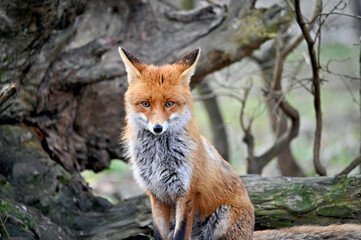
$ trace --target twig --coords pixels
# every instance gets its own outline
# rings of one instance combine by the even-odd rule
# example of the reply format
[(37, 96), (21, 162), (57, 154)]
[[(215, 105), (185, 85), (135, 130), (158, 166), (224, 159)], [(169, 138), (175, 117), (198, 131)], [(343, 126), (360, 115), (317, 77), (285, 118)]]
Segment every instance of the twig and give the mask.
[[(341, 0), (331, 9), (331, 10), (328, 14), (322, 15), (325, 16), (323, 20), (322, 21), (320, 20), (319, 28), (318, 29), (316, 33), (315, 39), (317, 39), (319, 34), (321, 34), (321, 27), (325, 22), (329, 16), (330, 15), (336, 10), (341, 10), (346, 9), (344, 8), (348, 5)], [(342, 7), (339, 6), (343, 3)], [(318, 14), (321, 15), (321, 12)]]
[(314, 91), (314, 105), (316, 117), (316, 126), (313, 153), (314, 163), (315, 169), (318, 174), (322, 176), (326, 176), (326, 169), (321, 165), (319, 157), (320, 153), (320, 149), (322, 129), (322, 120), (321, 101), (321, 97), (320, 80), (317, 62), (316, 55), (314, 47), (315, 42), (312, 39), (310, 33), (302, 16), (299, 0), (295, 0), (295, 6), (296, 20), (301, 29), (308, 47), (308, 50), (311, 62), (313, 78), (312, 79)]
[[(318, 18), (319, 26), (319, 34), (315, 37), (318, 38), (317, 45), (317, 50), (318, 48), (317, 55), (318, 53), (317, 58), (317, 66), (318, 66), (322, 65), (320, 63), (321, 47), (321, 39), (322, 31), (320, 30), (322, 26), (322, 24), (321, 17)], [(319, 12), (322, 12), (322, 7), (323, 9), (322, 3), (321, 1)]]
[[(285, 58), (300, 44), (303, 39), (303, 34), (301, 34), (292, 41), (287, 47), (281, 48), (281, 40), (288, 37), (282, 37), (280, 32), (275, 40), (276, 50), (276, 57), (274, 63), (273, 62), (272, 90), (264, 93), (269, 96), (276, 102), (274, 110), (278, 107), (284, 112), (285, 116), (291, 119), (291, 125), (290, 129), (280, 136), (276, 140), (272, 147), (259, 156), (253, 156), (253, 137), (248, 129), (243, 126), (242, 128), (245, 133), (244, 141), (248, 147), (248, 173), (261, 173), (262, 169), (275, 157), (286, 148), (293, 139), (298, 135), (299, 129), (299, 115), (298, 111), (289, 105), (286, 101), (285, 95), (282, 92), (282, 76)], [(318, 11), (317, 4), (311, 18), (309, 29), (313, 28), (314, 23), (317, 18)], [(255, 58), (254, 60), (259, 64), (264, 63), (259, 59)]]
[(249, 94), (251, 89), (253, 85), (253, 84), (252, 80), (250, 86), (246, 88), (243, 99), (241, 101), (242, 107), (241, 105), (240, 121), (241, 127), (244, 132), (249, 131), (250, 129), (251, 124), (250, 122), (246, 128), (244, 121), (244, 117), (245, 109)]
[(321, 70), (325, 72), (326, 73), (336, 76), (344, 78), (349, 78), (347, 79), (361, 81), (361, 79), (358, 77), (351, 76), (343, 74), (336, 73), (324, 68), (324, 67), (321, 66), (320, 69)]
[(320, 68), (323, 71), (330, 74), (340, 77), (347, 78), (353, 80), (360, 80), (360, 77), (356, 77), (343, 74), (336, 73), (331, 71), (329, 66), (330, 66), (332, 62), (338, 62), (343, 63), (341, 62), (346, 62), (351, 59), (349, 58), (345, 58), (347, 59), (341, 59), (335, 60), (337, 59), (331, 59), (327, 62), (326, 67), (326, 68), (321, 65)]
[[(282, 56), (284, 59), (300, 44), (304, 38), (302, 33), (294, 39), (282, 52)], [(318, 16), (318, 11), (319, 13), (318, 7), (317, 9), (318, 1), (312, 15), (308, 28), (310, 30), (312, 29), (316, 20)]]
[(244, 133), (243, 142), (246, 143), (247, 147), (247, 163), (248, 161), (247, 168), (247, 173), (251, 172), (255, 172), (255, 171), (260, 169), (257, 165), (257, 161), (255, 161), (254, 152), (254, 138), (251, 132), (252, 121), (254, 120), (250, 119), (248, 125), (245, 124), (244, 119), (245, 109), (249, 94), (253, 84), (252, 80), (250, 86), (246, 89), (242, 103), (240, 117), (240, 121), (241, 127)]
[[(272, 91), (275, 93), (273, 97), (276, 102), (276, 107), (278, 104), (280, 108), (287, 117), (291, 119), (291, 128), (279, 137), (277, 139), (273, 146), (270, 148), (260, 156), (254, 158), (254, 161), (258, 162), (257, 166), (261, 167), (261, 169), (265, 166), (275, 157), (288, 146), (291, 141), (298, 135), (299, 129), (299, 115), (298, 111), (289, 105), (282, 94), (282, 87), (281, 83), (284, 63), (284, 60), (287, 55), (281, 51), (281, 39), (280, 34), (276, 39), (276, 57), (274, 69), (273, 74), (273, 87)], [(288, 47), (285, 52), (289, 53), (291, 52), (290, 47)], [(295, 48), (298, 44), (290, 44)]]
[(360, 155), (354, 159), (345, 169), (338, 174), (336, 174), (336, 176), (347, 175), (349, 173), (360, 164), (361, 164), (361, 155)]
[(345, 16), (354, 18), (361, 19), (361, 16), (359, 15), (354, 14), (350, 14), (335, 12), (332, 12), (328, 13), (320, 13), (321, 16), (337, 15)]
[(6, 88), (3, 92), (0, 92), (0, 106), (16, 93), (17, 89), (17, 86), (14, 82), (10, 87)]
[[(6, 226), (5, 228), (5, 224), (2, 220), (0, 216), (0, 224), (3, 228), (8, 239), (10, 240), (10, 237), (8, 232), (7, 231)], [(5, 221), (6, 223), (6, 220)]]

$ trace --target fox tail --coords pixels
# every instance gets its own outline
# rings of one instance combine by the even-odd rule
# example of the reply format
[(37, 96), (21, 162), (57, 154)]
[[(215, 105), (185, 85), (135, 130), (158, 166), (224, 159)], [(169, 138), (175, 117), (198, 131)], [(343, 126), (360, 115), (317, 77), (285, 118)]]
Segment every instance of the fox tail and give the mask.
[(316, 226), (312, 226), (310, 225), (293, 227), (275, 230), (270, 230), (258, 231), (254, 232), (253, 240), (289, 240), (293, 239), (298, 240), (319, 240), (324, 239), (341, 240), (348, 240), (361, 239), (361, 225), (353, 224), (344, 224), (342, 225)]

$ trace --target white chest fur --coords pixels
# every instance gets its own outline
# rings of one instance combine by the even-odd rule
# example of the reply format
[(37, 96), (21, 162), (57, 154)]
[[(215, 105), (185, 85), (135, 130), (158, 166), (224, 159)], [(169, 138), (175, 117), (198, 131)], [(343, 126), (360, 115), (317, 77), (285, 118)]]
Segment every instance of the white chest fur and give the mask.
[(190, 156), (193, 143), (185, 133), (184, 130), (175, 134), (171, 132), (166, 132), (159, 136), (157, 136), (147, 130), (139, 130), (136, 134), (135, 141), (131, 142), (129, 148), (132, 157), (133, 167), (133, 172), (136, 179), (140, 185), (165, 202), (182, 195), (188, 190), (190, 184), (192, 173), (192, 166), (189, 160)]

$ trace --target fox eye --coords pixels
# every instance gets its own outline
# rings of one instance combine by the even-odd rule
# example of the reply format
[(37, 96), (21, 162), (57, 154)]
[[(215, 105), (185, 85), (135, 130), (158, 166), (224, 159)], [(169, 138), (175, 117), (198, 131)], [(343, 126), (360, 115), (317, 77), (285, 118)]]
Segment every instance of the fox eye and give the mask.
[(168, 108), (173, 107), (174, 103), (175, 102), (170, 101), (168, 102), (166, 102), (165, 107), (167, 107)]
[(142, 106), (147, 108), (150, 107), (150, 103), (146, 101), (142, 101), (144, 102), (141, 102)]

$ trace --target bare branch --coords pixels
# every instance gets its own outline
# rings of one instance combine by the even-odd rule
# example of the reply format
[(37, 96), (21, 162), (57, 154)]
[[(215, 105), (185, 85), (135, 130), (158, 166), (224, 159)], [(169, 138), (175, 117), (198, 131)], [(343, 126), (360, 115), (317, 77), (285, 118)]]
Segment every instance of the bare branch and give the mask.
[(14, 82), (12, 85), (6, 88), (1, 92), (0, 93), (0, 106), (16, 93), (17, 89), (17, 86)]
[(352, 14), (343, 13), (337, 12), (331, 12), (329, 13), (320, 13), (321, 16), (337, 15), (345, 16), (354, 18), (359, 19), (361, 19), (361, 16), (360, 15)]
[(325, 72), (339, 77), (346, 78), (352, 80), (360, 80), (360, 77), (347, 75), (343, 74), (336, 73), (331, 71), (330, 68), (331, 63), (334, 62), (345, 62), (351, 59), (349, 58), (345, 58), (347, 59), (341, 59), (335, 60), (337, 59), (331, 59), (327, 62), (326, 67), (324, 67), (321, 65), (320, 64), (320, 69)]
[(243, 142), (246, 143), (247, 147), (247, 163), (248, 161), (247, 168), (247, 172), (252, 172), (252, 169), (259, 169), (258, 164), (257, 166), (258, 161), (255, 161), (254, 150), (254, 138), (251, 132), (252, 119), (250, 119), (248, 125), (246, 126), (244, 117), (246, 104), (248, 99), (249, 94), (252, 87), (252, 82), (251, 80), (251, 85), (246, 89), (242, 103), (241, 111), (240, 116), (240, 121), (241, 127), (244, 133), (244, 135)]
[(298, 135), (299, 129), (299, 115), (298, 111), (289, 105), (282, 94), (282, 86), (281, 84), (283, 68), (284, 64), (284, 60), (287, 55), (284, 55), (281, 51), (281, 38), (279, 35), (276, 39), (276, 57), (274, 69), (273, 74), (273, 88), (274, 96), (272, 96), (280, 107), (287, 117), (291, 118), (291, 126), (290, 130), (279, 137), (272, 147), (265, 152), (260, 156), (254, 158), (254, 161), (258, 161), (257, 165), (261, 167), (261, 169), (265, 166), (275, 157), (288, 146), (291, 141)]
[(251, 83), (249, 87), (247, 87), (245, 91), (244, 96), (241, 102), (242, 103), (240, 117), (240, 121), (241, 127), (244, 132), (249, 131), (250, 127), (250, 122), (246, 128), (246, 124), (244, 123), (244, 119), (245, 109), (249, 94), (251, 89), (253, 85), (253, 84), (252, 80)]
[(354, 159), (345, 169), (338, 174), (336, 174), (336, 176), (347, 175), (349, 173), (360, 164), (361, 164), (361, 155), (360, 155)]
[[(279, 107), (291, 121), (291, 126), (288, 132), (287, 129), (282, 135), (278, 137), (273, 146), (261, 155), (260, 156), (248, 155), (248, 173), (261, 173), (263, 167), (267, 165), (271, 160), (282, 152), (298, 134), (299, 130), (299, 115), (297, 111), (287, 103), (285, 97), (282, 93), (282, 76), (285, 58), (300, 44), (303, 38), (303, 34), (301, 34), (292, 41), (288, 46), (284, 47), (282, 41), (283, 39), (287, 39), (287, 36), (282, 36), (280, 32), (275, 40), (276, 56), (274, 63), (270, 65), (273, 66), (273, 72), (272, 81), (273, 85), (271, 91), (266, 91), (265, 94), (271, 98), (275, 103), (275, 111)], [(312, 15), (310, 23), (308, 27), (312, 29), (318, 13), (319, 11), (316, 4), (315, 10)], [(254, 143), (248, 139), (252, 137), (249, 132), (244, 131), (247, 145)], [(260, 59), (254, 58), (255, 61), (259, 64), (264, 64)], [(289, 3), (291, 9), (293, 4)], [(298, 71), (299, 67), (295, 70)]]
[[(319, 27), (316, 33), (316, 34), (315, 38), (317, 39), (319, 34), (321, 34), (321, 26), (324, 25), (325, 22), (330, 15), (334, 13), (335, 10), (344, 10), (347, 5), (343, 0), (341, 0), (330, 10), (331, 11), (323, 16), (325, 16), (323, 20), (321, 21), (320, 19)], [(321, 14), (321, 8), (319, 14), (320, 16)], [(341, 5), (342, 4), (344, 5)]]
[(296, 20), (301, 29), (307, 44), (310, 58), (311, 62), (313, 78), (312, 79), (314, 91), (314, 105), (316, 116), (316, 128), (315, 133), (313, 153), (314, 161), (314, 165), (317, 173), (322, 176), (326, 176), (326, 169), (321, 165), (319, 157), (320, 153), (320, 149), (322, 128), (322, 120), (321, 101), (321, 97), (320, 80), (316, 56), (314, 45), (315, 43), (311, 37), (310, 33), (302, 16), (302, 13), (300, 7), (300, 0), (295, 0), (295, 4)]
[[(304, 38), (302, 33), (294, 39), (283, 51), (282, 53), (282, 57), (285, 59), (287, 56), (289, 54), (301, 43)], [(314, 10), (308, 27), (309, 31), (314, 27), (314, 23), (315, 23), (318, 16), (319, 11), (317, 7), (319, 4), (319, 0), (318, 1)]]

